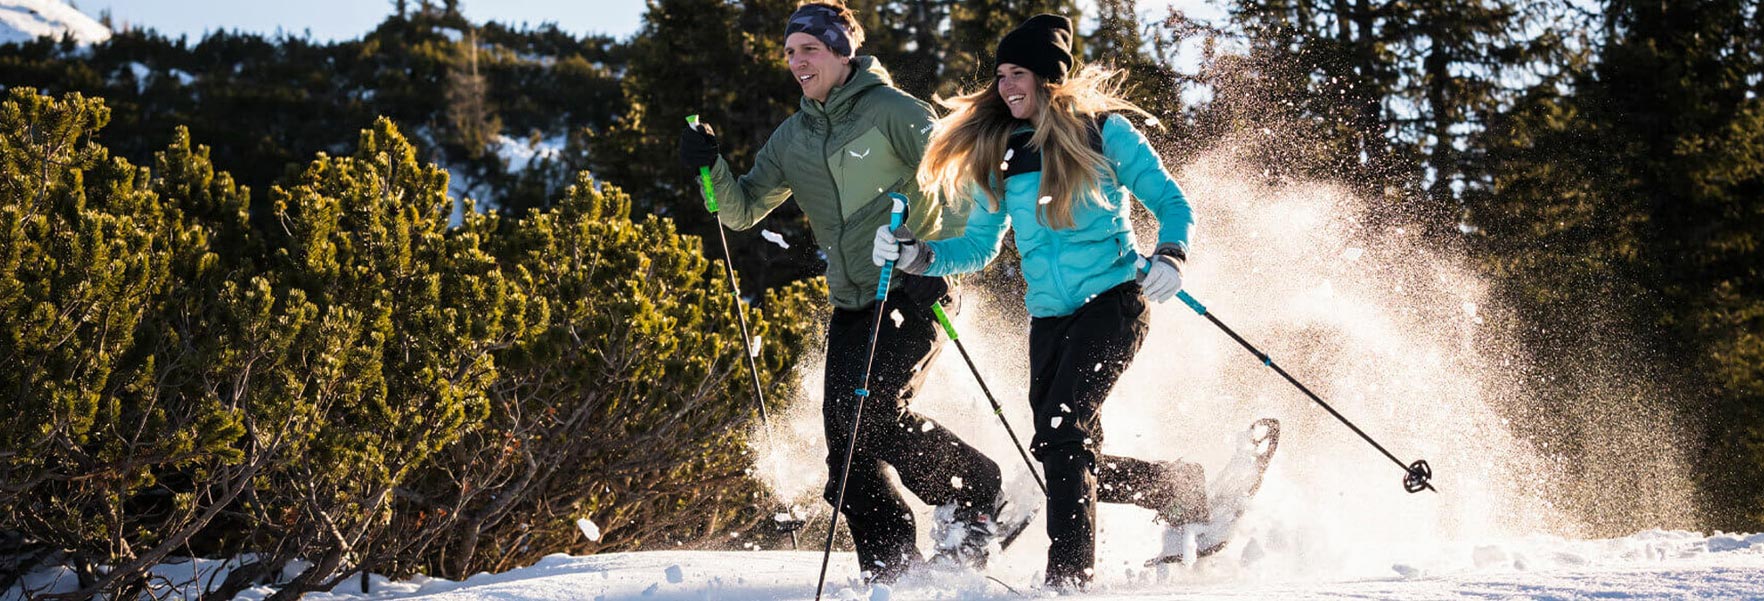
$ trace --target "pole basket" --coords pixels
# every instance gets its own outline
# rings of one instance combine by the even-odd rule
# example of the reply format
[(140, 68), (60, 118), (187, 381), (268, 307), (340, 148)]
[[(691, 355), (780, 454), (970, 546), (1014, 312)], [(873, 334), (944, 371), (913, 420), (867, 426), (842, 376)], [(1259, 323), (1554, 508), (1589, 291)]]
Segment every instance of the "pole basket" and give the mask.
[(1418, 460), (1407, 466), (1407, 473), (1403, 481), (1403, 486), (1408, 493), (1416, 493), (1426, 490), (1433, 490), (1430, 481), (1432, 475), (1431, 466), (1424, 460)]

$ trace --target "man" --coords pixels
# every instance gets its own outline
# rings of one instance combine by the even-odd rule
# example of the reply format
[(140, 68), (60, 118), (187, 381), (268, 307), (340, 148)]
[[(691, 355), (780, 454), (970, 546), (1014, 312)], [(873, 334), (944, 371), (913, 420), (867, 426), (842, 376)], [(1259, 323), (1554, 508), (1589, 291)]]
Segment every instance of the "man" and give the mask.
[[(914, 178), (934, 117), (930, 106), (895, 88), (886, 70), (872, 57), (855, 55), (864, 34), (851, 10), (836, 2), (805, 2), (788, 20), (785, 56), (803, 95), (799, 111), (779, 125), (758, 153), (753, 169), (738, 178), (719, 154), (714, 134), (707, 126), (682, 132), (681, 160), (693, 173), (710, 166), (722, 224), (737, 230), (749, 229), (793, 194), (804, 211), (828, 263), (827, 282), (834, 310), (827, 326), (823, 418), (830, 475), (823, 497), (833, 504), (868, 355), (880, 269), (870, 262), (872, 231), (889, 221), (892, 191), (914, 200), (906, 222), (933, 240), (959, 228), (958, 218), (930, 210)], [(880, 320), (865, 404), (841, 510), (852, 533), (867, 580), (890, 583), (919, 560), (912, 512), (887, 478), (883, 465), (892, 466), (908, 490), (952, 519), (942, 527), (960, 529), (960, 536), (940, 536), (939, 556), (981, 567), (996, 529), (1001, 479), (998, 466), (973, 447), (909, 407), (941, 345), (930, 306), (951, 292), (943, 279), (896, 274), (886, 304), (890, 317)]]

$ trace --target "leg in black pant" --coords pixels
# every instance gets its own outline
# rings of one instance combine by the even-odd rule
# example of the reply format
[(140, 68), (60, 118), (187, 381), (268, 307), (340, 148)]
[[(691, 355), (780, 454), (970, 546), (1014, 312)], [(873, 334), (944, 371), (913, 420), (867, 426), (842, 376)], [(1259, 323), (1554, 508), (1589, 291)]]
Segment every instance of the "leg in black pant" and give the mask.
[(1095, 558), (1095, 505), (1098, 501), (1131, 503), (1154, 509), (1164, 509), (1186, 485), (1190, 471), (1175, 464), (1155, 463), (1124, 457), (1102, 455), (1101, 407), (1118, 379), (1141, 346), (1149, 327), (1149, 315), (1137, 284), (1127, 283), (1101, 294), (1069, 316), (1033, 319), (1030, 338), (1031, 368), (1030, 400), (1037, 430), (1030, 449), (1044, 465), (1048, 483), (1048, 532), (1050, 540), (1047, 574), (1048, 585), (1060, 588), (1081, 587), (1092, 578)]
[[(941, 346), (933, 316), (925, 309), (906, 301), (905, 293), (891, 294), (885, 311), (902, 315), (898, 325), (890, 314), (882, 318), (868, 388), (872, 394), (865, 402), (843, 508), (863, 567), (881, 581), (888, 582), (918, 559), (912, 511), (889, 483), (881, 467), (885, 463), (893, 467), (908, 490), (926, 504), (993, 507), (1002, 484), (997, 464), (938, 424), (911, 411), (909, 407)], [(855, 389), (862, 385), (864, 361), (875, 316), (874, 310), (850, 311), (836, 309), (829, 323), (823, 415), (828, 451), (829, 480), (824, 497), (832, 504), (857, 401)]]

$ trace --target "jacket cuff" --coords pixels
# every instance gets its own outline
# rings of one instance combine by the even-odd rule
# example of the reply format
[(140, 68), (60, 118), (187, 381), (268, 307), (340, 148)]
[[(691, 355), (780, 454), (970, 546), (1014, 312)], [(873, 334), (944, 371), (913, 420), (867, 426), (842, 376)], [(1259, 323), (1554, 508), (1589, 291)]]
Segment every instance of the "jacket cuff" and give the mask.
[(902, 243), (903, 248), (915, 246), (917, 250), (908, 261), (897, 263), (896, 268), (908, 273), (916, 275), (924, 275), (934, 260), (934, 250), (928, 245), (914, 241)]
[(1175, 243), (1161, 243), (1153, 253), (1152, 260), (1164, 262), (1174, 268), (1181, 274), (1181, 269), (1187, 258), (1186, 245)]

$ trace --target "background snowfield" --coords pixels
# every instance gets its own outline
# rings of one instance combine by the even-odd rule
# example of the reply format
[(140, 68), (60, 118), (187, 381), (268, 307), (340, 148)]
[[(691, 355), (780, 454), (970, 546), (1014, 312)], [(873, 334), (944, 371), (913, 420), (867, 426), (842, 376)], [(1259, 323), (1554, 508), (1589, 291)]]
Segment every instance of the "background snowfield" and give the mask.
[(112, 34), (110, 30), (91, 17), (60, 0), (0, 0), (0, 44), (29, 42), (43, 36), (58, 38), (71, 37), (77, 44), (92, 44), (108, 40)]

